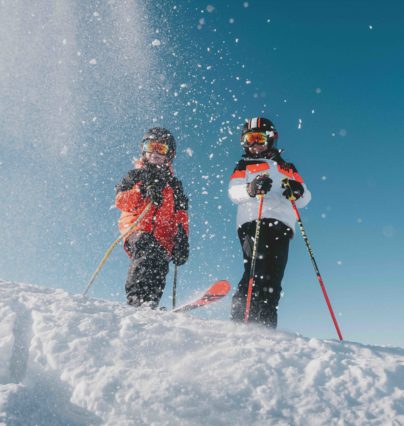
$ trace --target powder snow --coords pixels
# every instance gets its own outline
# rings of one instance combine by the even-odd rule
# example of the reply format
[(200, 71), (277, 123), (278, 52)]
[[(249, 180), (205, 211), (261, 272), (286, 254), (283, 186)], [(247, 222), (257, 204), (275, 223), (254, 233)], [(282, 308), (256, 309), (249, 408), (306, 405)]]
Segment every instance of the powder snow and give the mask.
[(0, 425), (334, 425), (404, 425), (404, 349), (363, 345), (356, 343), (308, 338), (251, 325), (237, 325), (227, 321), (197, 319), (191, 315), (145, 309), (136, 309), (116, 302), (86, 298), (58, 290), (0, 280)]

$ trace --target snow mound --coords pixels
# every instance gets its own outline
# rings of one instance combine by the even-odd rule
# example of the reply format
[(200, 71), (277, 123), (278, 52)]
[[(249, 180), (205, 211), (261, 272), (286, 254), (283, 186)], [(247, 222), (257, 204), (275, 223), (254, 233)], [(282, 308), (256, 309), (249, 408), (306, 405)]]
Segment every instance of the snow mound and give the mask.
[(0, 281), (0, 424), (15, 425), (270, 425), (404, 425), (404, 349), (360, 345), (354, 343), (318, 340), (269, 330), (256, 326), (238, 326), (226, 321), (201, 320), (185, 314), (135, 309), (115, 302), (85, 298), (58, 290)]

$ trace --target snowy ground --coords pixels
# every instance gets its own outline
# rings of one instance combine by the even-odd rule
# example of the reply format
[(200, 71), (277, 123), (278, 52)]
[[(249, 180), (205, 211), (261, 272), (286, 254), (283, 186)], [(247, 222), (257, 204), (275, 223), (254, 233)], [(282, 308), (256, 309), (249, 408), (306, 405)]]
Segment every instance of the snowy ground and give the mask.
[(317, 425), (404, 425), (404, 349), (369, 346), (352, 343), (311, 339), (280, 332), (275, 333), (259, 327), (238, 327), (228, 322), (196, 319), (189, 315), (138, 310), (116, 303), (70, 295), (64, 291), (0, 281), (0, 425), (13, 425)]

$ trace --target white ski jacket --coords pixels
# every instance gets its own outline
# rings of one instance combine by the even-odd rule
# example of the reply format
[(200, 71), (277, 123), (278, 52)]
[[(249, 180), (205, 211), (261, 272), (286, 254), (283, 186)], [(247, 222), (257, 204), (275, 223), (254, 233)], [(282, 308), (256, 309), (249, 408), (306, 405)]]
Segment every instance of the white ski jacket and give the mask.
[(247, 191), (247, 184), (251, 182), (257, 175), (266, 174), (272, 179), (272, 186), (269, 192), (265, 195), (263, 205), (262, 218), (278, 220), (286, 225), (294, 232), (296, 220), (295, 215), (290, 202), (283, 194), (285, 190), (282, 186), (282, 181), (286, 176), (290, 180), (295, 180), (303, 185), (304, 193), (302, 197), (296, 201), (296, 205), (299, 209), (304, 207), (311, 201), (311, 194), (304, 183), (293, 164), (284, 162), (278, 154), (274, 159), (258, 158), (251, 158), (245, 157), (239, 161), (231, 177), (228, 191), (231, 201), (238, 205), (237, 218), (237, 225), (238, 227), (247, 222), (257, 220), (259, 201), (258, 197), (250, 197)]

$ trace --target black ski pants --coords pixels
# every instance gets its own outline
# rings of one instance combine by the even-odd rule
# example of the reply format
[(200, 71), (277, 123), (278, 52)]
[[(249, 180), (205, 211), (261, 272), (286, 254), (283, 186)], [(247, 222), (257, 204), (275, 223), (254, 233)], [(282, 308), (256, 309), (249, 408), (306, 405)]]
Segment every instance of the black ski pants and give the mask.
[[(277, 309), (282, 289), (281, 284), (288, 258), (289, 242), (293, 234), (292, 230), (279, 221), (270, 219), (262, 219), (259, 233), (254, 278), (254, 284), (249, 315), (249, 321), (263, 324), (275, 329), (277, 325)], [(244, 262), (244, 273), (232, 300), (231, 316), (232, 320), (240, 322), (244, 320), (248, 287), (256, 228), (256, 221), (252, 221), (242, 225), (238, 230), (238, 234), (242, 247)]]
[(127, 279), (125, 287), (127, 298), (127, 303), (134, 306), (148, 305), (152, 308), (157, 308), (163, 293), (166, 282), (166, 277), (169, 267), (169, 259), (165, 250), (151, 234), (147, 233), (136, 232), (130, 235), (126, 242), (126, 246), (131, 254), (131, 263), (129, 267)]

